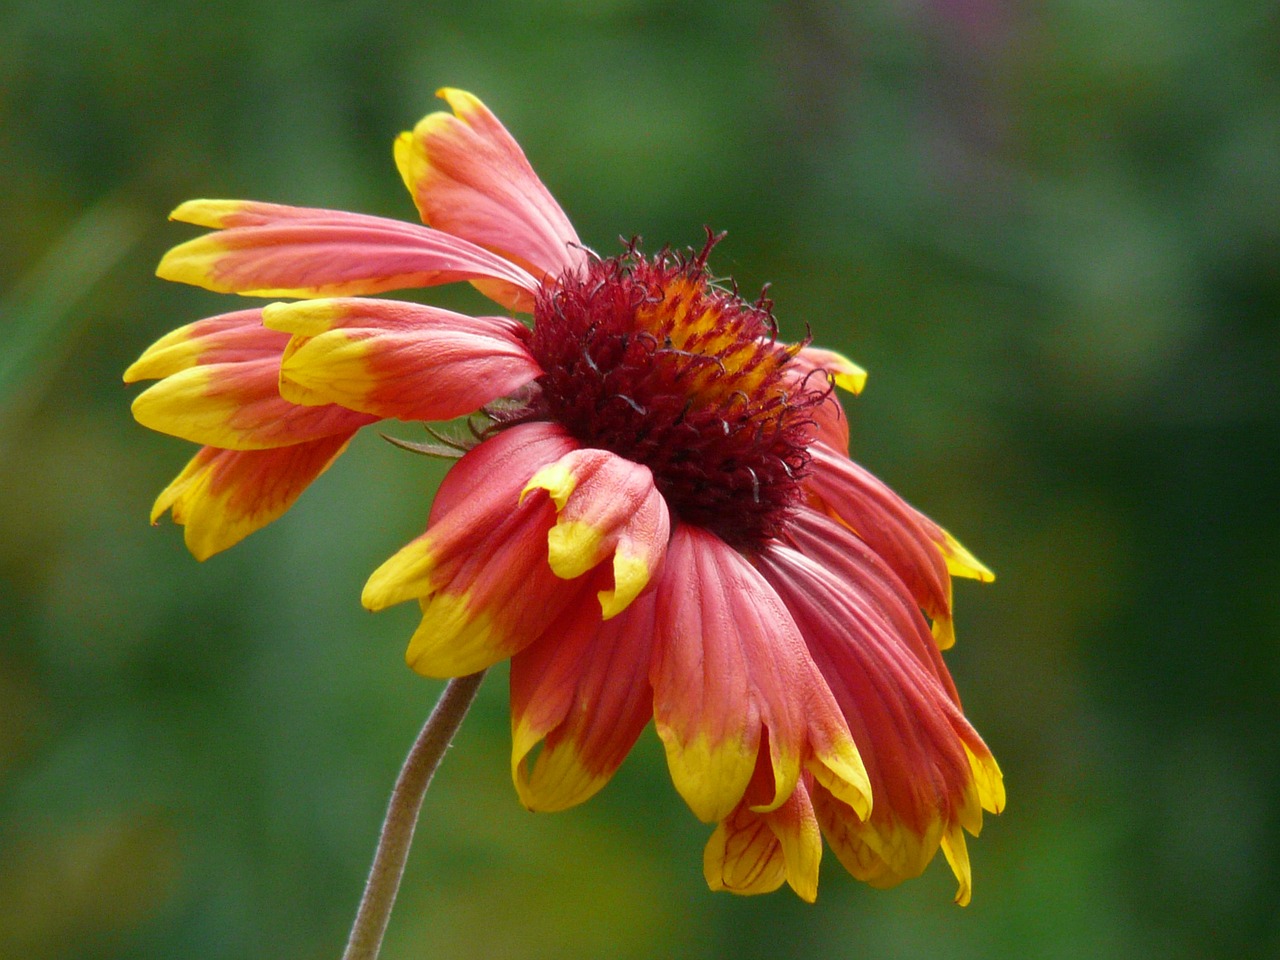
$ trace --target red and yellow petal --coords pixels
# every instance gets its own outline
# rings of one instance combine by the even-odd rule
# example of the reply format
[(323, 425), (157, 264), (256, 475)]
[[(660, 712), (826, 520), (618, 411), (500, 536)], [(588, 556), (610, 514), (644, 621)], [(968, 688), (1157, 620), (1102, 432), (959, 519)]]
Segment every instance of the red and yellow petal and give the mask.
[(580, 597), (585, 585), (557, 578), (547, 562), (546, 533), (556, 518), (554, 507), (545, 492), (520, 499), (524, 478), (573, 449), (576, 443), (555, 425), (539, 422), (512, 427), (486, 440), (457, 462), (441, 484), (426, 532), (380, 566), (368, 580), (361, 600), (372, 611), (414, 598), (420, 601), (424, 617), (405, 654), (410, 666), (426, 676), (441, 677), (469, 674), (510, 656), (537, 638), (564, 607)]
[(654, 690), (654, 714), (674, 784), (696, 815), (708, 823), (723, 820), (741, 801), (762, 747), (768, 750), (773, 782), (773, 795), (760, 809), (775, 809), (787, 799), (805, 768), (865, 812), (871, 809), (871, 791), (856, 746), (792, 619), (774, 590), (743, 557), (709, 532), (683, 524), (674, 531), (656, 589), (658, 641), (650, 674)]
[(222, 363), (239, 363), (279, 356), (289, 338), (262, 327), (262, 310), (255, 308), (207, 318), (173, 330), (151, 345), (125, 372), (123, 378), (126, 383), (163, 378), (198, 365)]
[(199, 561), (227, 548), (282, 515), (313, 480), (326, 470), (345, 448), (354, 430), (306, 442), (269, 450), (237, 451), (204, 446), (157, 498), (151, 514), (153, 524), (170, 509), (175, 522), (185, 527), (184, 542)]
[(867, 371), (837, 351), (806, 345), (798, 351), (792, 362), (799, 372), (806, 374), (812, 371), (818, 371), (830, 378), (835, 385), (855, 395), (860, 394), (864, 388), (867, 380)]
[(293, 335), (281, 361), (279, 391), (288, 401), (306, 405), (333, 403), (383, 418), (430, 421), (445, 420), (472, 413), (489, 402), (514, 392), (543, 373), (522, 342), (523, 324), (505, 317), (470, 317), (441, 309), (399, 301), (354, 298), (271, 304), (263, 310), (264, 323), (272, 329)]
[[(572, 604), (537, 640), (514, 656), (511, 663), (512, 775), (520, 799), (531, 811), (561, 810), (586, 800), (604, 785), (624, 759), (652, 715), (652, 696), (648, 676), (654, 632), (654, 601), (651, 593), (633, 603), (622, 615), (603, 622), (592, 604)], [(543, 745), (531, 763), (530, 756), (539, 742)]]
[(871, 473), (841, 453), (819, 442), (811, 447), (813, 469), (804, 484), (812, 503), (850, 528), (883, 558), (910, 589), (912, 596), (934, 623), (934, 636), (939, 648), (948, 649), (954, 642), (951, 575), (969, 576), (989, 582), (995, 576), (942, 528), (908, 504)]
[(233, 450), (260, 450), (289, 446), (327, 436), (353, 432), (357, 427), (376, 421), (377, 417), (331, 405), (308, 407), (292, 404), (279, 395), (279, 356), (239, 362), (201, 364), (180, 369), (136, 396), (131, 408), (134, 418), (145, 427), (204, 445)]
[(726, 890), (742, 895), (772, 892), (786, 881), (801, 898), (811, 903), (816, 900), (822, 849), (821, 831), (809, 797), (808, 778), (803, 779), (783, 804), (770, 812), (758, 812), (752, 801), (768, 790), (768, 773), (764, 764), (759, 764), (745, 798), (725, 820), (721, 821), (704, 849), (704, 875), (712, 891)]
[(448, 233), (381, 217), (241, 201), (193, 201), (176, 209), (171, 217), (224, 228), (178, 245), (164, 256), (156, 271), (159, 277), (219, 291), (266, 297), (312, 297), (362, 295), (462, 281), (477, 281), (485, 293), (510, 309), (530, 311), (538, 282), (517, 264)]
[(605, 620), (618, 615), (646, 588), (665, 557), (670, 531), (670, 515), (665, 501), (654, 485), (651, 470), (602, 449), (575, 450), (538, 471), (526, 484), (521, 497), (536, 489), (546, 490), (557, 508), (557, 521), (548, 534), (549, 563), (558, 576), (568, 579), (579, 577), (612, 556), (613, 588), (601, 591), (598, 596)]
[(567, 217), (534, 172), (516, 141), (481, 101), (465, 91), (449, 88), (437, 91), (454, 113), (434, 112), (420, 121), (412, 132), (402, 133), (395, 144), (395, 161), (425, 223), (510, 258), (539, 278), (585, 264), (586, 255)]
[[(797, 351), (788, 368), (791, 379), (809, 390), (821, 386), (820, 376), (830, 384), (856, 394), (860, 393), (866, 381), (866, 372), (847, 358), (836, 352), (806, 345)], [(826, 396), (813, 410), (814, 440), (840, 452), (847, 452), (849, 444), (849, 423), (836, 391), (828, 388)]]
[[(874, 885), (889, 885), (919, 874), (937, 852), (943, 838), (961, 827), (977, 834), (983, 808), (998, 813), (1005, 800), (997, 764), (961, 711), (951, 682), (905, 585), (865, 547), (857, 579), (842, 577), (824, 561), (777, 544), (762, 553), (758, 562), (766, 578), (794, 616), (849, 725), (867, 768), (876, 805), (867, 818), (817, 783), (812, 794), (820, 823), (838, 857), (855, 876)], [(857, 551), (858, 540), (850, 537), (842, 546)], [(903, 619), (914, 615), (915, 626), (904, 626)]]

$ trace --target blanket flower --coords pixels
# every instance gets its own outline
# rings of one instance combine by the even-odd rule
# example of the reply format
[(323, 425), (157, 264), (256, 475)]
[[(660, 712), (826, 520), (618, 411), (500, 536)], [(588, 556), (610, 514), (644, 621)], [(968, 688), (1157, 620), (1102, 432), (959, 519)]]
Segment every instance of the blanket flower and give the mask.
[[(473, 430), (432, 502), (425, 530), (372, 573), (362, 595), (369, 610), (416, 600), (423, 615), (406, 651), (409, 666), (428, 677), (461, 677), (510, 658), (513, 781), (521, 801), (532, 810), (559, 810), (583, 802), (607, 782), (651, 719), (662, 741), (673, 784), (697, 817), (716, 826), (703, 855), (710, 887), (754, 894), (788, 884), (806, 901), (816, 898), (823, 837), (852, 875), (880, 887), (919, 874), (941, 848), (959, 882), (958, 903), (969, 901), (971, 882), (965, 837), (1005, 803), (1000, 768), (965, 716), (940, 651), (954, 642), (952, 577), (993, 578), (956, 540), (848, 457), (848, 426), (834, 388), (859, 392), (866, 373), (836, 352), (781, 339), (768, 297), (748, 301), (710, 275), (711, 233), (701, 249), (645, 255), (635, 241), (610, 258), (589, 251), (500, 121), (472, 94), (442, 89), (451, 112), (434, 112), (395, 142), (395, 160), (424, 225), (350, 213), (247, 201), (195, 200), (178, 206), (171, 218), (212, 230), (169, 251), (158, 268), (159, 277), (276, 302), (196, 321), (163, 337), (126, 371), (125, 381), (158, 380), (132, 403), (139, 423), (202, 446), (155, 502), (152, 521), (169, 511), (196, 557), (204, 560), (280, 516), (341, 453), (359, 428), (385, 419), (432, 422), (472, 415)], [(501, 308), (494, 316), (472, 316), (374, 294), (467, 281)]]

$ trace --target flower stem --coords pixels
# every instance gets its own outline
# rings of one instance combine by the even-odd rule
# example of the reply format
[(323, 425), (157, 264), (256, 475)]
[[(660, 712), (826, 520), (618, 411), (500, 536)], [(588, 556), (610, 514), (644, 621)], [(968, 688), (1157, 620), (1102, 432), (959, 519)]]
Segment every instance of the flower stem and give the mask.
[(395, 900), (423, 800), (434, 773), (467, 712), (483, 679), (484, 670), (474, 674), (450, 680), (409, 752), (394, 786), (371, 869), (345, 952), (342, 960), (376, 960)]

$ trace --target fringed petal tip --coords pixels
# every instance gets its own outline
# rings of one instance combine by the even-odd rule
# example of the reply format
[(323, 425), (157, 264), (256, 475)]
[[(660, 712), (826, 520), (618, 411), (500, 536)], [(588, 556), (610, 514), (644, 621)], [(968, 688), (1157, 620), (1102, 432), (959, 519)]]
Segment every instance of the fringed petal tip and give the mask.
[(874, 799), (869, 776), (860, 754), (851, 737), (841, 742), (832, 749), (823, 750), (806, 765), (815, 780), (852, 809), (859, 819), (866, 821), (872, 814)]
[(181, 327), (166, 334), (146, 349), (123, 373), (123, 383), (130, 384), (144, 380), (162, 378), (196, 363), (201, 351), (200, 343), (191, 336), (187, 327)]
[(992, 754), (984, 748), (980, 752), (976, 752), (966, 743), (964, 747), (970, 766), (980, 806), (984, 810), (997, 815), (1003, 812), (1006, 804), (1006, 792), (1000, 767)]
[(441, 679), (463, 676), (483, 670), (511, 655), (506, 636), (487, 611), (476, 609), (466, 594), (437, 593), (421, 602), (422, 618), (410, 641), (405, 654), (406, 664), (417, 673), (430, 678)]
[(453, 111), (428, 113), (412, 130), (401, 134), (394, 143), (394, 157), (398, 170), (417, 207), (423, 222), (503, 255), (539, 277), (582, 264), (587, 257), (568, 218), (538, 178), (517, 142), (481, 100), (466, 91), (445, 87), (436, 92)]
[(541, 738), (528, 729), (513, 731), (512, 770), (513, 781), (520, 803), (532, 812), (559, 812), (583, 803), (605, 786), (611, 776), (591, 771), (571, 741), (561, 740), (554, 744), (544, 744), (534, 757), (530, 755)]
[(995, 574), (969, 551), (947, 531), (941, 530), (944, 539), (941, 548), (949, 573), (954, 576), (975, 579), (985, 584), (995, 581)]
[(402, 548), (380, 565), (369, 577), (362, 591), (361, 604), (372, 613), (424, 595), (431, 590), (430, 575), (436, 563), (427, 538), (421, 537)]
[(699, 735), (682, 742), (674, 730), (659, 722), (657, 730), (665, 748), (669, 772), (676, 789), (694, 814), (704, 823), (716, 823), (727, 817), (741, 799), (752, 776), (757, 760), (757, 745), (745, 744), (731, 740), (713, 744), (708, 736)]
[(168, 220), (213, 229), (219, 229), (229, 225), (232, 219), (250, 205), (248, 201), (217, 199), (194, 199), (179, 204), (169, 215)]
[(969, 906), (972, 894), (972, 877), (967, 845), (962, 828), (957, 825), (947, 830), (943, 835), (940, 845), (945, 857), (959, 885), (954, 900), (958, 906)]
[(166, 511), (171, 511), (174, 522), (184, 527), (184, 541), (195, 558), (202, 561), (230, 547), (285, 513), (298, 497), (345, 450), (353, 431), (272, 450), (236, 451), (205, 446), (188, 463), (180, 474), (161, 492), (154, 503), (150, 518), (155, 525)]

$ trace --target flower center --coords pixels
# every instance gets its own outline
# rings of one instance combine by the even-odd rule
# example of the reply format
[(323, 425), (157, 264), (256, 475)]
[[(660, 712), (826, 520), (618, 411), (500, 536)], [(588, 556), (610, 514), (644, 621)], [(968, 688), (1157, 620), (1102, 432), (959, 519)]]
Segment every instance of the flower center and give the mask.
[(585, 445), (605, 449), (648, 467), (670, 508), (679, 520), (705, 527), (736, 547), (750, 550), (779, 533), (799, 495), (799, 483), (807, 471), (812, 428), (811, 409), (826, 396), (787, 368), (800, 345), (780, 345), (767, 298), (748, 304), (735, 293), (712, 284), (705, 261), (717, 238), (711, 236), (701, 253), (682, 256), (665, 251), (648, 260), (632, 244), (622, 256), (592, 261), (584, 270), (547, 281), (536, 300), (531, 349), (546, 374), (540, 378), (542, 414), (557, 421)]

